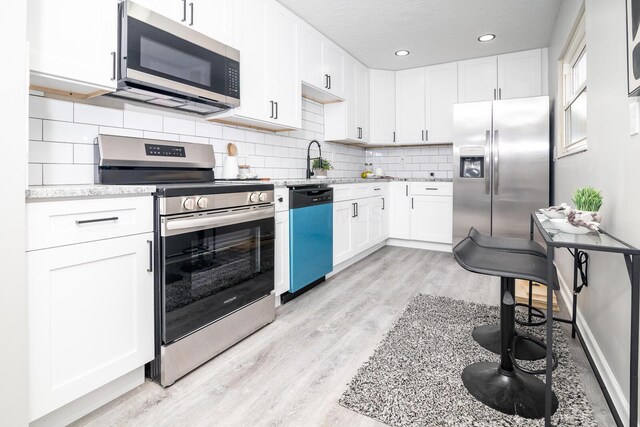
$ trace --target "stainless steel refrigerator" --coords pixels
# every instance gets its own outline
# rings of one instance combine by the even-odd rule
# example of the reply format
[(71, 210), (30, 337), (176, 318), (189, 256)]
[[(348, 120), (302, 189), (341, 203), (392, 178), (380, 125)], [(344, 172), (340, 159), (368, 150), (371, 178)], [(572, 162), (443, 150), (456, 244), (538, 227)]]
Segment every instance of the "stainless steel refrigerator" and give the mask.
[(453, 181), (453, 246), (465, 237), (472, 226), (481, 232), (495, 236), (529, 238), (529, 219), (530, 211), (549, 205), (549, 167), (550, 151), (549, 128), (549, 97), (538, 97), (456, 104), (454, 108)]

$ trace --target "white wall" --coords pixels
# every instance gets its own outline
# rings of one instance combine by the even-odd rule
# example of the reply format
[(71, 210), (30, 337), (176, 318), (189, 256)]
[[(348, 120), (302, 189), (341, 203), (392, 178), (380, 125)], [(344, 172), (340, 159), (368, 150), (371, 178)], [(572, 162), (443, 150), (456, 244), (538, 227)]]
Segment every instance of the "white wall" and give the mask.
[[(97, 147), (93, 141), (99, 133), (209, 144), (213, 145), (216, 156), (216, 176), (221, 178), (228, 142), (237, 144), (240, 164), (249, 164), (258, 177), (279, 178), (305, 178), (307, 150), (310, 140), (315, 139), (321, 142), (323, 157), (329, 159), (335, 168), (328, 175), (335, 177), (357, 177), (364, 168), (365, 156), (363, 148), (328, 143), (323, 141), (324, 123), (324, 110), (322, 104), (303, 98), (302, 103), (302, 130), (280, 133), (264, 132), (207, 122), (195, 115), (177, 113), (167, 109), (146, 108), (134, 103), (127, 103), (115, 98), (102, 97), (86, 102), (73, 102), (69, 100), (32, 95), (29, 104), (29, 185), (42, 185), (90, 184), (94, 182), (94, 170), (97, 159)], [(315, 145), (312, 149), (312, 157), (318, 154)]]
[[(630, 137), (626, 74), (626, 18), (624, 1), (586, 0), (585, 5), (586, 10), (588, 117), (587, 131), (588, 151), (559, 159), (555, 163), (555, 203), (570, 202), (573, 191), (580, 186), (590, 185), (601, 190), (604, 196), (603, 213), (603, 228), (633, 245), (640, 246), (640, 226), (637, 222), (640, 210), (640, 168), (637, 163), (640, 156), (640, 136)], [(622, 255), (590, 253), (589, 286), (580, 296), (578, 312), (584, 319), (583, 332), (591, 335), (595, 341), (590, 350), (597, 357), (600, 350), (605, 362), (599, 371), (606, 376), (612, 374), (611, 382), (607, 386), (614, 400), (622, 398), (616, 406), (623, 420), (629, 419), (626, 404), (628, 397), (630, 310), (630, 284)], [(549, 48), (549, 91), (552, 96), (557, 93), (557, 62), (579, 14), (582, 2), (578, 0), (564, 0), (556, 24)], [(561, 251), (556, 260), (563, 276), (570, 281), (572, 277), (571, 258)], [(556, 116), (562, 109), (555, 103)]]
[(2, 349), (0, 353), (0, 376), (2, 383), (0, 390), (0, 424), (8, 426), (27, 426), (28, 415), (27, 400), (27, 367), (25, 263), (25, 201), (24, 194), (26, 177), (27, 135), (27, 85), (26, 2), (4, 2), (0, 20), (0, 56), (3, 60), (3, 65), (0, 69), (0, 78), (3, 83), (0, 87), (0, 98), (2, 102), (2, 136), (0, 140), (0, 173), (2, 209), (0, 209), (0, 222), (3, 226), (0, 250), (0, 324), (2, 328)]

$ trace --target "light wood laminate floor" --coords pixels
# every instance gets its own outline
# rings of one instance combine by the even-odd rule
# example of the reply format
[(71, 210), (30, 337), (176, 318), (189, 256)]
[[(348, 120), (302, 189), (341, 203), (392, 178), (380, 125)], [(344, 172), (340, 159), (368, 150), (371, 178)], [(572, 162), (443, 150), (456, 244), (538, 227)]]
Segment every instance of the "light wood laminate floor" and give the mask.
[[(254, 426), (258, 425), (301, 426), (376, 426), (384, 424), (341, 407), (337, 402), (346, 385), (369, 356), (414, 295), (424, 293), (488, 304), (497, 305), (499, 294), (499, 279), (468, 273), (458, 266), (451, 254), (387, 246), (348, 268), (302, 296), (279, 308), (274, 322), (215, 358), (166, 389), (150, 381), (79, 420), (75, 425), (88, 426)], [(589, 397), (602, 426), (615, 425), (577, 339), (572, 345), (572, 351)]]

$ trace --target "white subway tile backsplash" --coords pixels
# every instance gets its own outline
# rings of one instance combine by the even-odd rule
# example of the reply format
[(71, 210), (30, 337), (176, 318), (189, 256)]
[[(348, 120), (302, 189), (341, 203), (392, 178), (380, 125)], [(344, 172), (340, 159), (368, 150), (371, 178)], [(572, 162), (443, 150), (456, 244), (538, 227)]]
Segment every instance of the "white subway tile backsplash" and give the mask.
[(264, 143), (265, 137), (265, 133), (261, 132), (254, 132), (248, 131), (246, 133), (245, 132), (246, 142), (253, 143)]
[(180, 135), (179, 140), (182, 142), (196, 143), (203, 144), (209, 144), (209, 139), (207, 138), (194, 136), (186, 135)]
[(279, 168), (283, 166), (282, 163), (282, 159), (281, 159), (277, 157), (265, 157), (265, 165), (266, 167), (275, 168)]
[(123, 127), (123, 110), (87, 104), (78, 103), (74, 103), (74, 122), (100, 125), (116, 127)]
[(43, 164), (28, 164), (28, 180), (29, 185), (33, 185), (38, 186), (42, 185), (42, 172)]
[(195, 119), (187, 119), (171, 117), (163, 117), (163, 131), (166, 133), (170, 133), (186, 135), (195, 135)]
[(177, 139), (175, 134), (169, 134), (160, 132), (144, 131), (143, 132), (143, 138), (150, 139), (164, 140), (171, 141), (176, 141), (176, 138)]
[(143, 138), (143, 132), (142, 130), (122, 128), (103, 126), (99, 126), (99, 134), (122, 136), (129, 137)]
[(96, 164), (98, 160), (98, 152), (97, 145), (73, 144), (73, 164)]
[(269, 145), (256, 145), (255, 149), (255, 153), (256, 155), (265, 156), (272, 156), (273, 154), (273, 147)]
[(99, 132), (98, 126), (66, 122), (45, 120), (43, 123), (43, 140), (54, 142), (65, 142), (76, 143), (93, 144)]
[(57, 143), (38, 141), (29, 141), (29, 159), (31, 163), (73, 163), (73, 144), (63, 143)]
[(227, 126), (224, 126), (222, 130), (222, 137), (224, 140), (231, 141), (244, 142), (246, 138), (245, 137), (245, 131), (246, 130)]
[(163, 132), (163, 117), (155, 114), (145, 113), (137, 111), (125, 110), (124, 113), (124, 128)]
[(53, 120), (66, 121), (70, 122), (73, 121), (74, 112), (73, 107), (74, 103), (55, 99), (37, 96), (29, 96), (29, 117)]
[(211, 138), (222, 138), (222, 126), (217, 124), (201, 122), (195, 122), (195, 135), (197, 136)]
[(29, 118), (29, 139), (32, 140), (42, 140), (43, 129), (43, 121), (40, 119)]
[(90, 184), (94, 183), (95, 165), (69, 164), (43, 164), (43, 185), (63, 185)]

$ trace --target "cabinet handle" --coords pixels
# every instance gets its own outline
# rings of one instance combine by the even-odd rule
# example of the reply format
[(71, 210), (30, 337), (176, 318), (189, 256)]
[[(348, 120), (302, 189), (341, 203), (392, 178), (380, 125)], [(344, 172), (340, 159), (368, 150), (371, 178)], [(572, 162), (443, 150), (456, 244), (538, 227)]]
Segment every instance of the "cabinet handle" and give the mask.
[(325, 89), (329, 89), (329, 75), (327, 74), (325, 74)]
[(497, 91), (494, 87), (493, 93), (494, 91), (494, 98), (492, 99), (496, 100), (497, 98)]
[(426, 187), (425, 190), (438, 190), (438, 188), (430, 187)]
[(328, 78), (328, 89), (331, 89), (332, 88), (331, 75), (329, 75)]
[(385, 210), (385, 199), (383, 196), (382, 201), (382, 210)]
[(393, 135), (393, 141), (395, 144), (396, 140), (396, 133), (394, 130)]
[(379, 191), (382, 189), (380, 188), (374, 188), (374, 191)]
[(354, 203), (352, 203), (352, 218), (355, 218), (356, 216), (356, 206), (355, 208), (356, 204)]
[(153, 241), (149, 240), (147, 240), (147, 241), (149, 248), (149, 267), (147, 268), (147, 272), (152, 272), (153, 270)]
[(357, 203), (355, 203), (356, 211), (356, 217), (359, 216), (359, 204)]
[(118, 221), (119, 217), (115, 216), (117, 217), (111, 217), (94, 219), (84, 220), (77, 220), (75, 221), (77, 225), (81, 225), (85, 224), (102, 222), (113, 221)]
[(190, 8), (190, 26), (193, 26), (194, 20), (194, 4), (192, 3), (189, 4)]
[(278, 202), (282, 203), (283, 201), (283, 197), (278, 197)]
[(414, 199), (412, 196), (411, 201), (411, 208), (414, 209)]
[(183, 18), (181, 22), (186, 22), (187, 18), (187, 4), (186, 0), (182, 0), (183, 2)]
[(270, 101), (271, 105), (271, 114), (270, 118), (274, 118), (274, 101)]
[(425, 130), (425, 141), (429, 142), (428, 141), (428, 130)]
[(422, 132), (421, 140), (424, 141), (425, 137), (424, 139), (424, 130), (420, 131)]
[(273, 118), (278, 119), (278, 102), (275, 102), (275, 117)]
[(408, 198), (408, 183), (406, 186), (406, 195)]
[(499, 88), (498, 91), (498, 99), (501, 100), (502, 98), (501, 92), (501, 88)]
[(111, 80), (114, 81), (116, 80), (116, 52), (114, 51), (115, 52), (111, 52), (112, 58), (112, 76)]

